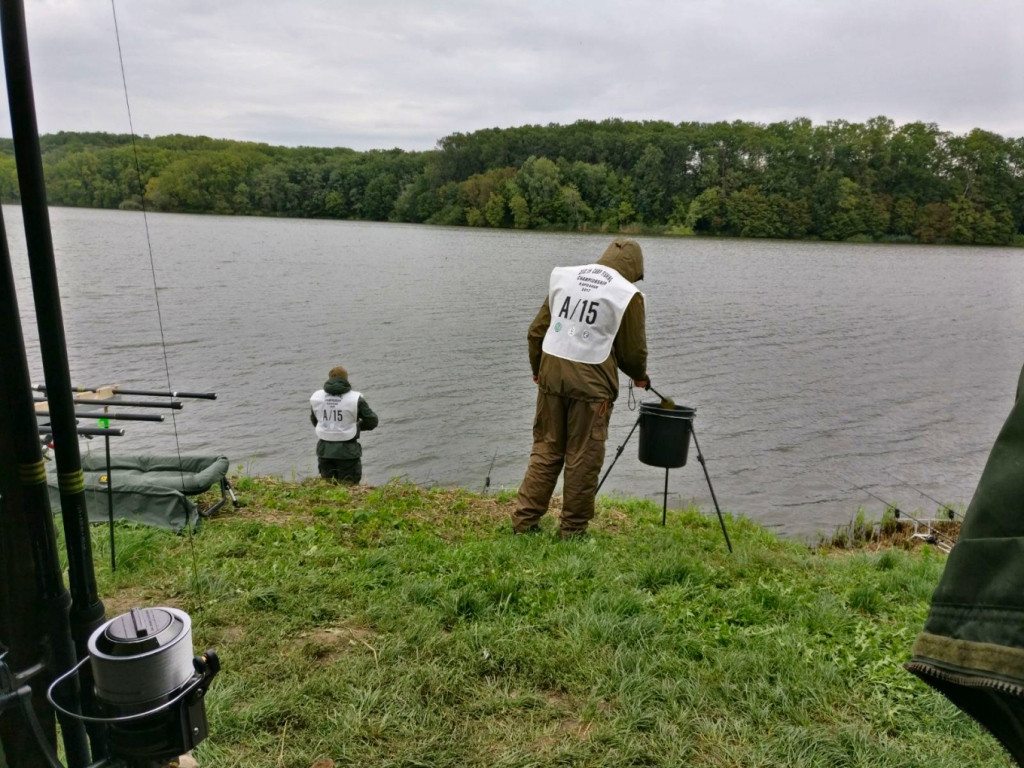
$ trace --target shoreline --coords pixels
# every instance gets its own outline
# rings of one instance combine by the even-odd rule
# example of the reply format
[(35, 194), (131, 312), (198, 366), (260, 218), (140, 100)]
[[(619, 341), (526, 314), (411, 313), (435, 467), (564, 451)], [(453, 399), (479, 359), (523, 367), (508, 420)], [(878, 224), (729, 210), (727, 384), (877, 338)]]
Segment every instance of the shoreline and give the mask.
[[(676, 228), (669, 225), (658, 225), (650, 227), (600, 228), (567, 229), (563, 227), (532, 227), (525, 229), (510, 227), (492, 227), (426, 222), (382, 221), (356, 218), (291, 216), (284, 214), (258, 213), (222, 213), (210, 211), (169, 211), (146, 208), (147, 214), (213, 217), (232, 219), (260, 219), (314, 222), (339, 222), (410, 227), (423, 226), (440, 229), (498, 232), (532, 233), (600, 236), (651, 237), (678, 240), (695, 240), (782, 243), (802, 243), (846, 245), (886, 245), (972, 249), (979, 248), (995, 250), (1024, 248), (1024, 234), (1007, 244), (998, 245), (938, 241), (928, 242), (898, 237), (884, 238), (855, 237), (843, 240), (831, 240), (813, 236), (797, 238), (748, 237), (724, 234), (713, 235), (690, 232), (671, 232)], [(66, 205), (50, 203), (48, 207), (61, 209), (103, 211), (138, 214), (142, 213), (142, 209)], [(20, 200), (0, 201), (1, 205), (21, 207)]]
[[(896, 519), (889, 508), (880, 520), (869, 518), (861, 506), (852, 516), (849, 523), (835, 525), (831, 532), (789, 534), (772, 529), (740, 513), (723, 509), (727, 524), (754, 528), (780, 542), (798, 544), (812, 551), (879, 551), (885, 549), (911, 550), (929, 546), (926, 537), (930, 530), (955, 541), (959, 534), (961, 521), (917, 515), (917, 522), (907, 519)], [(370, 497), (394, 486), (427, 498), (440, 494), (458, 498), (460, 508), (474, 505), (479, 509), (487, 509), (488, 516), (501, 515), (496, 519), (509, 522), (517, 491), (513, 488), (484, 493), (460, 486), (423, 485), (397, 477), (382, 485), (359, 484), (354, 486), (327, 482), (314, 475), (288, 480), (272, 475), (242, 475), (231, 478), (235, 488), (239, 492), (252, 488), (270, 488), (288, 496), (300, 497), (318, 487), (343, 489), (352, 498)], [(654, 500), (625, 495), (602, 494), (596, 498), (596, 513), (591, 526), (596, 530), (605, 530), (602, 515), (609, 515), (608, 530), (614, 532), (621, 528), (629, 513), (622, 510), (653, 511), (660, 521), (661, 505)], [(690, 505), (668, 508), (669, 524), (675, 514), (685, 519), (694, 515), (718, 524), (715, 515), (698, 506)], [(562, 498), (560, 494), (554, 494), (548, 513), (543, 519), (544, 527), (556, 526)], [(301, 518), (310, 511), (294, 504), (296, 517)], [(211, 491), (209, 505), (215, 504), (219, 497)]]

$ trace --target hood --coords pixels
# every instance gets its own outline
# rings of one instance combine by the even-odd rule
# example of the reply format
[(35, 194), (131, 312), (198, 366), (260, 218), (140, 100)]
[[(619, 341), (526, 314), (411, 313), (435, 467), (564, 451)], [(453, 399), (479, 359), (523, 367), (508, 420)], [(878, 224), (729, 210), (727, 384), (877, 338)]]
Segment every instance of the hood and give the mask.
[(634, 240), (622, 238), (616, 238), (607, 248), (597, 263), (614, 269), (629, 281), (634, 283), (643, 278), (644, 272), (643, 255), (639, 244)]
[(339, 377), (334, 377), (327, 380), (324, 385), (324, 390), (327, 394), (332, 395), (339, 396), (349, 392), (352, 388), (347, 379)]

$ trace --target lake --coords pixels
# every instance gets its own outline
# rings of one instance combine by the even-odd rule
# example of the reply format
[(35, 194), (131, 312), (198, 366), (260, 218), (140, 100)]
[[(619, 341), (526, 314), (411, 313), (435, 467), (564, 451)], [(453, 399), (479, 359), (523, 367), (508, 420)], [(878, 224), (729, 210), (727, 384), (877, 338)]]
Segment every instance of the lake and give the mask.
[[(843, 244), (747, 240), (639, 237), (645, 260), (650, 375), (658, 391), (698, 410), (695, 426), (721, 505), (787, 534), (810, 535), (849, 521), (861, 504), (877, 519), (884, 507), (852, 484), (931, 516), (937, 506), (900, 483), (904, 481), (951, 505), (967, 504), (1013, 398), (1024, 355), (1024, 251), (1012, 249)], [(316, 470), (308, 397), (340, 363), (382, 421), (378, 430), (364, 435), (364, 482), (379, 484), (400, 476), (415, 482), (481, 488), (493, 456), (492, 487), (519, 485), (528, 460), (535, 395), (525, 343), (526, 330), (546, 293), (551, 268), (596, 261), (612, 236), (351, 222), (150, 214), (150, 227), (173, 389), (217, 391), (217, 402), (190, 401), (176, 417), (183, 452), (225, 454), (245, 472), (303, 478)], [(166, 381), (143, 219), (140, 213), (54, 208), (51, 212), (73, 381), (78, 385), (109, 383), (164, 390)], [(42, 380), (19, 207), (4, 206), (33, 377)], [(635, 434), (603, 490), (660, 499), (665, 474), (638, 462)], [(126, 423), (114, 451), (175, 453), (171, 419), (163, 424)], [(712, 511), (708, 489), (691, 446), (690, 463), (670, 475), (670, 507), (695, 501)], [(608, 443), (606, 467), (633, 424), (623, 380)]]

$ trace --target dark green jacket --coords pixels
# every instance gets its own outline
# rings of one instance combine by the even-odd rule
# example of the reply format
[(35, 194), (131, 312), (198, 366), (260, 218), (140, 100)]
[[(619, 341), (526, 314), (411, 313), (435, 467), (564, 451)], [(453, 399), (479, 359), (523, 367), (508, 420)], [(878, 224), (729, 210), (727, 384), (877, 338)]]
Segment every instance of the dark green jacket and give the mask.
[(906, 667), (938, 690), (997, 737), (1018, 764), (1024, 767), (1024, 403), (1019, 396), (1024, 389), (1024, 374), (1022, 370), (1017, 400), (996, 440), (965, 516), (959, 540), (949, 557), (933, 598), (928, 618), (913, 647), (913, 657)]
[[(316, 455), (321, 458), (334, 459), (360, 459), (362, 454), (361, 446), (358, 441), (359, 435), (362, 431), (370, 431), (377, 427), (379, 422), (378, 417), (368, 405), (361, 395), (358, 401), (358, 429), (356, 438), (346, 441), (330, 441), (318, 440), (316, 451)], [(328, 394), (339, 396), (348, 392), (353, 388), (345, 378), (330, 378), (324, 385), (324, 389)], [(310, 419), (314, 427), (318, 424), (315, 413), (311, 408)]]

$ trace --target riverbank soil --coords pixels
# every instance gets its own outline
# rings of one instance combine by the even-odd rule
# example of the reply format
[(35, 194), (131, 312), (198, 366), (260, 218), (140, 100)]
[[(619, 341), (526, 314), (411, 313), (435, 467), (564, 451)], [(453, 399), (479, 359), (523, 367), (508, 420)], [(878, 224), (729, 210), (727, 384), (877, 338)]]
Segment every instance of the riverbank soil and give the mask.
[(136, 605), (174, 605), (192, 614), (196, 650), (216, 648), (224, 665), (208, 696), (211, 736), (195, 753), (202, 767), (307, 768), (319, 760), (342, 766), (730, 766), (1007, 766), (999, 746), (965, 716), (902, 669), (946, 557), (930, 547), (851, 551), (817, 550), (778, 539), (749, 521), (728, 519), (735, 554), (728, 555), (716, 519), (693, 510), (673, 511), (662, 529), (660, 506), (639, 500), (602, 501), (589, 539), (560, 543), (550, 514), (540, 534), (512, 537), (508, 520), (513, 494), (486, 498), (460, 491), (423, 489), (395, 483), (377, 489), (242, 477), (235, 482), (244, 508), (223, 510), (192, 536), (117, 524), (117, 573), (110, 573), (106, 528), (93, 530), (98, 579), (109, 617)]

